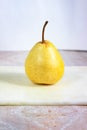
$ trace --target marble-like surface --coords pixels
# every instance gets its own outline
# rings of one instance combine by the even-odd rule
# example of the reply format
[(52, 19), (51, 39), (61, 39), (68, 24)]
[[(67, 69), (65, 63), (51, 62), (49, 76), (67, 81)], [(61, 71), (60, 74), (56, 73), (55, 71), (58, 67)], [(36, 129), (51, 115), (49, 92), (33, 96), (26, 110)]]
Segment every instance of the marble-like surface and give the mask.
[(87, 107), (85, 106), (5, 106), (1, 106), (0, 109), (0, 130), (87, 130)]
[(65, 67), (65, 70), (64, 75), (60, 81), (55, 84), (51, 85), (52, 86), (46, 85), (40, 85), (32, 83), (27, 77), (24, 70), (24, 67), (20, 66), (0, 66), (0, 105), (87, 105), (87, 67), (75, 66), (69, 66)]
[[(16, 66), (23, 66), (25, 61), (25, 59), (28, 53), (28, 51), (0, 51), (0, 65), (4, 65), (9, 66), (9, 65)], [(60, 52), (64, 60), (66, 66), (87, 66), (87, 51), (81, 52), (83, 51), (64, 51), (60, 50)]]
[[(87, 106), (0, 106), (0, 130), (87, 130)], [(25, 58), (28, 52), (12, 52), (8, 51), (10, 52), (0, 52), (0, 65), (18, 65), (16, 66), (25, 64), (24, 63)], [(81, 65), (87, 66), (87, 52), (66, 51), (61, 51), (61, 53), (64, 59), (65, 63), (65, 65), (70, 65), (68, 66), (74, 65), (78, 65), (83, 66)]]

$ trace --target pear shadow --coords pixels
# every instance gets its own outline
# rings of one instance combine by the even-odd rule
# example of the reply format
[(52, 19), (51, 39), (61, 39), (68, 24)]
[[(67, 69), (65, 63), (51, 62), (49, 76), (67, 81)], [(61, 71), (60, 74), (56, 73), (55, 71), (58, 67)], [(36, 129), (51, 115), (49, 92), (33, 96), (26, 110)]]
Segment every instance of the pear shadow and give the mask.
[(33, 87), (37, 85), (33, 84), (30, 80), (29, 81), (26, 75), (22, 73), (0, 73), (0, 81), (6, 83), (10, 83), (8, 84), (12, 85), (10, 84), (23, 87), (27, 86), (25, 87), (31, 87), (32, 86)]
[[(40, 86), (41, 87), (45, 87), (50, 86), (48, 87), (53, 87), (53, 85), (41, 84), (36, 84), (29, 80), (25, 74), (26, 73), (19, 73), (7, 72), (9, 73), (5, 72), (7, 73), (3, 72), (5, 73), (0, 73), (0, 82), (9, 83), (7, 84), (13, 85), (12, 88), (14, 85), (14, 88), (16, 84), (16, 86), (27, 87), (36, 87)], [(71, 73), (68, 73), (68, 75), (69, 76), (65, 75), (63, 77), (67, 76), (67, 80), (66, 78), (62, 79), (54, 85), (56, 86), (54, 87), (59, 87), (59, 88), (66, 85), (65, 84), (67, 85), (65, 86), (71, 86), (69, 85), (74, 84), (81, 80), (83, 77), (79, 75), (79, 77), (77, 74), (76, 76), (74, 72), (72, 74), (73, 75), (75, 75), (75, 77), (74, 79), (73, 76), (72, 76), (70, 80), (71, 82), (68, 81), (68, 77), (70, 77), (71, 76)]]

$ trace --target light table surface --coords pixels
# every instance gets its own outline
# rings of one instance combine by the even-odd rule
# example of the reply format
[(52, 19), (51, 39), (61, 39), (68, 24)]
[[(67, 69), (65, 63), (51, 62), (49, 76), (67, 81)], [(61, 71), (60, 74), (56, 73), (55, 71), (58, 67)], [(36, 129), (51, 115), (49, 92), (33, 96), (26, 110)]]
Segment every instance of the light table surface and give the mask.
[[(0, 106), (0, 130), (87, 130), (87, 106)], [(1, 51), (0, 54), (0, 65), (3, 66), (23, 66), (26, 55), (27, 57), (28, 52), (26, 51), (13, 51), (15, 52), (9, 51)], [(77, 51), (60, 51), (63, 57), (66, 66), (87, 66), (87, 52)]]

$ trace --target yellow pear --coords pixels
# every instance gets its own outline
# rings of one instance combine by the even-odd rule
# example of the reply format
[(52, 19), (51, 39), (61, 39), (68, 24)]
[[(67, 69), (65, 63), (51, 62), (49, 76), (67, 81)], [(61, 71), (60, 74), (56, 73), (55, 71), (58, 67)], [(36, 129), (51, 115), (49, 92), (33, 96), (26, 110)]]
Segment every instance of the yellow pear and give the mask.
[(36, 43), (30, 51), (25, 61), (25, 71), (29, 79), (33, 82), (37, 84), (54, 84), (59, 80), (60, 80), (64, 73), (64, 63), (62, 58), (59, 52), (53, 44), (53, 43), (47, 40), (44, 40), (44, 34), (45, 28), (48, 22), (49, 21), (46, 21), (43, 27), (42, 32), (42, 41)]

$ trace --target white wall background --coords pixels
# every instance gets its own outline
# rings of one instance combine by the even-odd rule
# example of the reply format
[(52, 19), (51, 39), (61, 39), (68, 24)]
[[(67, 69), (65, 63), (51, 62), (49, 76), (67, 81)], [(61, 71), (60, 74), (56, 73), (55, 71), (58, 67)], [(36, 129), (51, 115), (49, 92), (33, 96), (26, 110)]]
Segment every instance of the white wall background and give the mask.
[(87, 0), (0, 0), (0, 50), (28, 50), (37, 42), (41, 40), (41, 30), (45, 20), (48, 20), (49, 22), (46, 29), (45, 38), (51, 41), (55, 44), (57, 48), (62, 49), (64, 49), (87, 50)]

